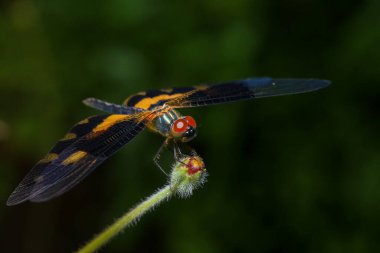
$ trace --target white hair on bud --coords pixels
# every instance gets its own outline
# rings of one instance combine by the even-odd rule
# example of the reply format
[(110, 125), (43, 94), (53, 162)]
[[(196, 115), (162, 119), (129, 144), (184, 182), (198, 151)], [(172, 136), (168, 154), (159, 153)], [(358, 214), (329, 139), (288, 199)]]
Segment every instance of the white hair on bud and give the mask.
[(195, 180), (187, 180), (187, 183), (185, 183), (179, 184), (177, 188), (175, 193), (181, 198), (186, 198), (190, 197), (193, 193), (193, 191), (201, 187), (207, 182), (207, 178), (208, 174), (207, 171), (201, 171), (197, 173), (200, 173), (199, 177)]
[(180, 162), (176, 161), (173, 165), (173, 168), (170, 177), (169, 184), (175, 194), (182, 198), (190, 197), (193, 193), (193, 191), (201, 187), (207, 180), (208, 174), (204, 167), (200, 170), (193, 174), (189, 174), (187, 164), (191, 158), (187, 156), (182, 158)]

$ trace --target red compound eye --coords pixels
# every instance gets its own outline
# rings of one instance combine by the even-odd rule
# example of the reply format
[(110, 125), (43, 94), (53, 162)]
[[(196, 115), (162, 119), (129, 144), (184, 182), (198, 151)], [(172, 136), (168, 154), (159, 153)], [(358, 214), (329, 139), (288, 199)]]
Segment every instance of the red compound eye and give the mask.
[(187, 120), (183, 119), (179, 119), (175, 121), (173, 125), (173, 129), (175, 132), (179, 132), (181, 133), (186, 131), (188, 124)]
[(187, 123), (191, 126), (191, 127), (196, 128), (196, 122), (193, 117), (189, 116), (186, 116)]

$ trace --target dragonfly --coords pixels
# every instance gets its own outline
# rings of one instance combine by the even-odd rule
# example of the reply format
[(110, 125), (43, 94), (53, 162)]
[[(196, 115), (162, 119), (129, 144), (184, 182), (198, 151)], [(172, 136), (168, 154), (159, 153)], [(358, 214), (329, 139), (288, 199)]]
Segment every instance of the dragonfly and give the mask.
[(7, 205), (15, 205), (26, 201), (37, 202), (47, 201), (64, 193), (71, 189), (87, 176), (102, 163), (146, 128), (163, 136), (165, 139), (154, 158), (157, 163), (162, 148), (169, 143), (187, 143), (197, 136), (197, 125), (194, 117), (181, 115), (178, 109), (182, 108), (214, 105), (243, 100), (291, 94), (310, 92), (326, 87), (330, 84), (330, 80), (314, 79), (278, 79), (267, 77), (258, 78), (250, 78), (214, 84), (205, 84), (189, 87), (180, 87), (164, 89), (154, 89), (138, 93), (130, 96), (121, 104), (110, 103), (96, 98), (88, 98), (83, 101), (86, 105), (107, 113), (86, 118), (78, 123), (61, 139), (56, 143), (46, 156), (39, 160), (12, 193), (7, 201)]

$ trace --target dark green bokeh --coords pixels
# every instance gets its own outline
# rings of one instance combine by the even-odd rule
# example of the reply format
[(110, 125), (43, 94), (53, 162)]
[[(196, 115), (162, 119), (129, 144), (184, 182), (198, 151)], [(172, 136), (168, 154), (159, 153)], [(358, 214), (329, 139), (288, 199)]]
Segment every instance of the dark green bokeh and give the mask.
[(214, 1), (170, 1), (127, 0), (93, 1), (2, 1), (0, 8), (0, 204), (0, 252), (71, 252), (141, 199), (166, 182), (165, 177), (154, 165), (151, 159), (163, 139), (146, 131), (105, 163), (87, 179), (67, 194), (46, 203), (27, 203), (13, 207), (5, 207), (7, 197), (27, 172), (74, 123), (97, 112), (82, 105), (80, 100), (92, 96), (119, 103), (130, 94), (147, 89), (239, 79), (250, 76), (305, 77), (332, 79), (332, 86), (322, 91), (307, 94), (265, 99), (183, 111), (197, 118), (200, 135), (192, 144), (204, 158), (210, 175), (208, 184), (188, 200), (174, 199), (158, 208), (109, 244), (104, 252), (343, 252), (378, 252), (380, 228), (380, 117), (380, 5), (378, 0), (356, 1), (307, 1), (303, 0), (271, 1), (262, 0)]

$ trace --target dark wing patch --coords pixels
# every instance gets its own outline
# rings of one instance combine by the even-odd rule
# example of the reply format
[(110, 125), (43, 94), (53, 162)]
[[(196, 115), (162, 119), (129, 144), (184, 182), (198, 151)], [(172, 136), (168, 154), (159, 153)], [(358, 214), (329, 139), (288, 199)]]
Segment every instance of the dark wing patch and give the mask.
[(197, 89), (196, 87), (179, 87), (177, 88), (164, 89), (158, 90), (160, 89), (155, 89), (149, 90), (145, 92), (142, 92), (129, 96), (122, 104), (128, 107), (133, 107), (147, 110), (151, 110), (157, 107), (161, 106), (168, 101), (182, 96), (187, 93), (193, 91)]
[(165, 103), (175, 108), (204, 106), (248, 99), (275, 96), (308, 92), (323, 88), (329, 85), (331, 81), (316, 79), (283, 79), (261, 78), (251, 78), (247, 79), (239, 80), (220, 84), (210, 85), (201, 85), (196, 90), (192, 90)]
[(115, 104), (104, 101), (99, 99), (93, 98), (88, 98), (84, 100), (83, 99), (83, 103), (88, 106), (108, 113), (117, 114), (127, 114), (127, 115), (131, 114), (135, 114), (144, 111), (144, 110), (139, 108), (128, 106)]
[[(81, 121), (72, 127), (66, 135), (54, 145), (47, 156), (52, 153), (55, 154), (60, 154), (63, 150), (69, 146), (81, 137), (89, 133), (97, 126), (103, 122), (109, 115), (97, 115), (85, 119)], [(42, 159), (43, 161), (46, 157)]]
[[(79, 137), (74, 140), (62, 141), (58, 142), (49, 154), (53, 154), (49, 160), (45, 158), (34, 166), (11, 195), (7, 201), (7, 205), (15, 205), (28, 200), (36, 202), (45, 201), (62, 194), (72, 188), (95, 169), (99, 165), (144, 129), (146, 123), (145, 116), (141, 114), (137, 117), (122, 115), (100, 115), (88, 119), (86, 130), (80, 126), (81, 124), (76, 125), (71, 131), (75, 130)], [(95, 120), (99, 123), (94, 125)]]
[[(26, 200), (29, 200), (33, 202), (43, 202), (58, 196), (71, 189), (88, 175), (98, 166), (106, 159), (102, 158), (98, 158), (88, 154), (75, 163), (67, 165), (66, 166), (61, 164), (58, 165), (54, 168), (55, 172), (53, 174), (52, 172), (44, 174), (40, 176), (40, 181), (36, 182), (30, 192)], [(50, 166), (51, 170), (54, 167)], [(47, 183), (49, 182), (55, 182), (53, 183)], [(22, 202), (20, 201), (14, 204)]]

